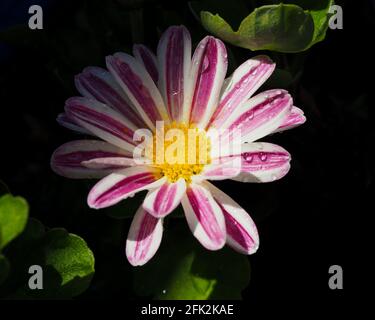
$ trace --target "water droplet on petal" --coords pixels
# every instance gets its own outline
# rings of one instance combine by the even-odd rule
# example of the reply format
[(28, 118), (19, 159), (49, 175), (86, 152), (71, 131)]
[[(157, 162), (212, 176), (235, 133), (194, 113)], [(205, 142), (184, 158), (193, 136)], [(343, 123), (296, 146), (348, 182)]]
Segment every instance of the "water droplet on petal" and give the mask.
[(209, 68), (210, 64), (210, 62), (207, 56), (205, 56), (203, 60), (202, 68), (201, 71), (202, 73), (206, 72)]
[(266, 154), (262, 152), (263, 153), (260, 153), (259, 157), (261, 161), (266, 161), (267, 159), (267, 155)]
[(254, 111), (249, 111), (248, 115), (248, 119), (251, 120), (254, 118)]

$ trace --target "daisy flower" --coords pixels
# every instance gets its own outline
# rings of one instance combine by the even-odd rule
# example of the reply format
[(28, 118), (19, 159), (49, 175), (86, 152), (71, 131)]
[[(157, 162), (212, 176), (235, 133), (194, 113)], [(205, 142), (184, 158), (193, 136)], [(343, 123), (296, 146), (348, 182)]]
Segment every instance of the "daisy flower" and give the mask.
[[(220, 40), (210, 36), (205, 37), (197, 46), (192, 57), (191, 36), (184, 26), (171, 26), (162, 36), (158, 45), (156, 56), (144, 45), (133, 45), (133, 56), (120, 52), (106, 58), (107, 70), (97, 67), (88, 67), (75, 77), (75, 84), (81, 96), (67, 99), (64, 113), (58, 116), (58, 122), (68, 128), (100, 139), (86, 139), (69, 142), (59, 147), (52, 155), (51, 164), (53, 170), (63, 176), (76, 179), (101, 178), (91, 190), (88, 196), (88, 206), (98, 209), (111, 206), (143, 190), (148, 190), (143, 203), (135, 214), (131, 224), (126, 244), (126, 256), (133, 266), (143, 265), (153, 257), (161, 242), (163, 230), (163, 219), (181, 203), (189, 226), (193, 234), (204, 247), (210, 250), (218, 250), (226, 244), (243, 254), (253, 254), (259, 246), (259, 236), (255, 225), (249, 214), (232, 199), (207, 180), (231, 179), (241, 182), (269, 182), (282, 178), (290, 168), (290, 154), (280, 146), (263, 142), (253, 142), (270, 134), (292, 128), (304, 122), (305, 118), (302, 111), (293, 105), (292, 97), (284, 90), (270, 90), (252, 96), (273, 72), (275, 65), (267, 56), (257, 56), (246, 61), (236, 69), (230, 77), (225, 78), (227, 69), (227, 55), (225, 46)], [(156, 155), (160, 153), (160, 145), (153, 137), (151, 155), (148, 162), (141, 163), (134, 158), (134, 151), (140, 142), (135, 139), (138, 129), (148, 129), (151, 133), (156, 133), (157, 123), (162, 121), (167, 129), (177, 129), (184, 133), (197, 132), (203, 143), (198, 147), (185, 144), (182, 162), (156, 161)], [(234, 139), (234, 131), (239, 132), (240, 149), (218, 152), (217, 141)], [(205, 162), (188, 162), (189, 155), (196, 159), (203, 153), (208, 153)], [(209, 132), (213, 129), (220, 130), (215, 139)], [(166, 148), (161, 151), (162, 156), (168, 152)]]

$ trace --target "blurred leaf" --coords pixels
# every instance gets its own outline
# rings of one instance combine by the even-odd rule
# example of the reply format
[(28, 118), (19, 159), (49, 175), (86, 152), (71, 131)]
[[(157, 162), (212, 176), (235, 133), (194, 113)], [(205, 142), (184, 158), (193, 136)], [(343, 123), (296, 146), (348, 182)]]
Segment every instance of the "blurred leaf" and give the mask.
[(0, 250), (4, 247), (21, 233), (25, 227), (27, 221), (28, 211), (28, 207), (27, 203), (23, 198), (19, 197), (14, 197), (9, 194), (0, 197)]
[[(231, 9), (222, 10), (227, 6), (219, 1), (214, 1), (207, 0), (202, 2), (191, 2), (190, 7), (195, 14), (200, 13), (201, 21), (204, 27), (210, 32), (231, 44), (252, 50), (269, 50), (281, 52), (298, 52), (306, 50), (314, 44), (324, 39), (327, 28), (330, 15), (328, 11), (334, 0), (325, 0), (309, 1), (305, 0), (285, 1), (282, 3), (265, 5), (257, 8), (245, 18), (241, 22), (237, 31), (233, 30), (238, 24), (239, 17), (243, 17), (243, 12), (246, 12), (246, 8), (243, 3), (238, 1), (230, 2)], [(266, 3), (274, 3), (280, 1), (266, 1)]]
[(10, 267), (9, 262), (5, 256), (1, 254), (0, 255), (0, 285), (4, 282), (7, 277), (8, 276)]
[(172, 230), (168, 229), (165, 231), (166, 237), (160, 250), (153, 259), (144, 266), (135, 270), (135, 289), (139, 295), (146, 296), (151, 296), (155, 299), (170, 299), (174, 300), (189, 299), (197, 300), (208, 299), (241, 299), (241, 292), (248, 284), (250, 277), (250, 267), (247, 257), (239, 254), (227, 248), (217, 251), (210, 251), (203, 248), (194, 238), (183, 222), (184, 228), (178, 226)]
[(294, 80), (292, 73), (284, 69), (276, 68), (268, 80), (264, 87), (267, 88), (278, 88), (285, 89), (289, 87)]
[(22, 244), (22, 247), (26, 246), (25, 245), (29, 246), (33, 245), (36, 241), (40, 240), (45, 234), (45, 226), (38, 220), (34, 218), (29, 218), (26, 227), (20, 236), (17, 242), (18, 243)]

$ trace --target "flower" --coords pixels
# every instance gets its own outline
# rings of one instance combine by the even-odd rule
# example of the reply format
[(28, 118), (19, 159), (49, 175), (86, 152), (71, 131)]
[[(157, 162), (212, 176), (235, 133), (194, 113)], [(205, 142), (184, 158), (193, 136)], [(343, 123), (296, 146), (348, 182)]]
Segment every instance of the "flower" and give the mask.
[[(58, 116), (58, 122), (69, 129), (98, 137), (102, 140), (78, 140), (64, 144), (55, 151), (51, 160), (52, 169), (60, 175), (71, 178), (102, 178), (92, 189), (88, 196), (88, 205), (92, 208), (104, 208), (115, 204), (139, 191), (149, 190), (142, 205), (137, 211), (131, 224), (126, 244), (126, 254), (130, 263), (135, 266), (144, 264), (153, 257), (161, 242), (163, 230), (163, 219), (181, 203), (189, 226), (193, 234), (203, 246), (210, 250), (218, 250), (226, 244), (243, 254), (253, 254), (259, 246), (259, 239), (256, 227), (249, 214), (227, 195), (208, 181), (230, 179), (243, 182), (269, 182), (283, 177), (290, 168), (290, 154), (280, 146), (255, 141), (269, 134), (291, 128), (303, 123), (305, 119), (302, 111), (293, 105), (292, 97), (284, 90), (270, 90), (251, 97), (273, 72), (275, 65), (267, 56), (257, 56), (248, 60), (238, 67), (230, 77), (225, 79), (227, 68), (226, 48), (220, 40), (210, 36), (205, 37), (198, 45), (191, 58), (191, 39), (188, 30), (182, 26), (171, 26), (162, 36), (157, 49), (157, 57), (144, 45), (133, 45), (133, 56), (123, 53), (116, 53), (106, 58), (107, 70), (96, 67), (88, 67), (75, 78), (76, 88), (82, 96), (67, 99), (64, 113)], [(202, 153), (201, 149), (187, 145), (183, 163), (156, 163), (154, 150), (149, 163), (139, 164), (133, 156), (136, 144), (133, 137), (138, 128), (149, 128), (154, 134), (158, 121), (164, 121), (167, 128), (178, 129), (185, 133), (191, 129), (202, 135), (208, 153), (207, 162), (192, 164), (186, 161), (188, 155), (194, 152)], [(209, 135), (209, 128), (226, 129), (225, 134), (220, 133), (218, 142), (225, 136), (233, 140), (232, 130), (240, 129), (240, 148), (239, 152), (216, 153), (216, 140)], [(156, 147), (155, 138), (151, 144)]]

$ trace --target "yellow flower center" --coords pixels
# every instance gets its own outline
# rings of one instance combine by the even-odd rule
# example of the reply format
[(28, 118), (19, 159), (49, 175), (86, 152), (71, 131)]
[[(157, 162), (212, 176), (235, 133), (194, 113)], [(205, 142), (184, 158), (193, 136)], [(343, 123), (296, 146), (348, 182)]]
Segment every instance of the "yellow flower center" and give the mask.
[(160, 169), (160, 177), (166, 176), (170, 182), (175, 182), (182, 178), (190, 184), (192, 176), (201, 173), (205, 165), (211, 163), (210, 152), (210, 140), (205, 130), (199, 129), (193, 126), (189, 126), (184, 123), (178, 123), (174, 122), (161, 128), (157, 126), (153, 139), (153, 144), (149, 154), (152, 158), (152, 165)]

